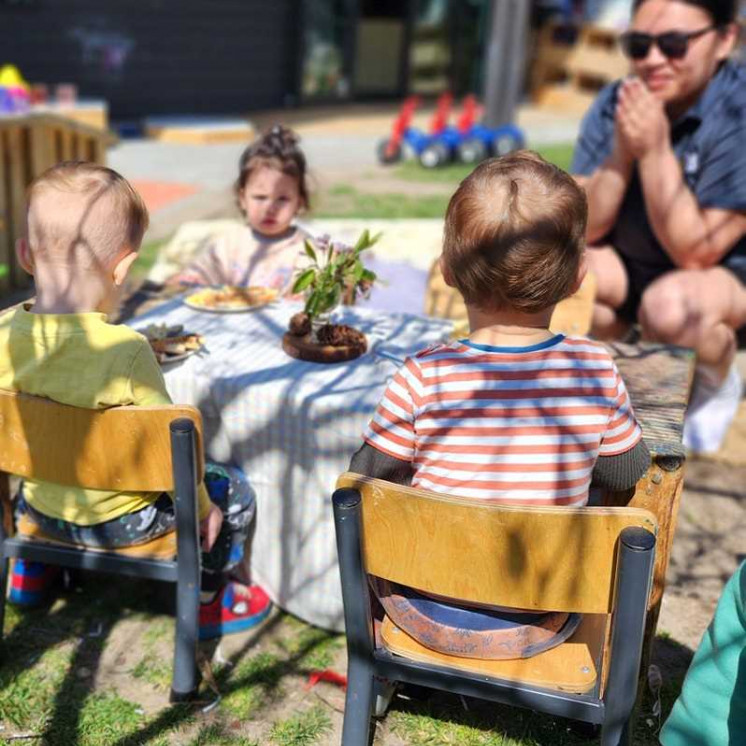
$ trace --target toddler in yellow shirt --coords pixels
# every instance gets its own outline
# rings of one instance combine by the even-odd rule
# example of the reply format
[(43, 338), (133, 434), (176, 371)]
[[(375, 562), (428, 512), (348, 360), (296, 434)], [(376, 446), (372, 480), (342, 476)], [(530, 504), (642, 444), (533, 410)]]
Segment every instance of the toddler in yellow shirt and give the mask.
[[(16, 248), (19, 263), (35, 278), (36, 300), (0, 316), (0, 388), (46, 397), (71, 406), (96, 409), (122, 405), (154, 406), (171, 403), (158, 363), (145, 337), (129, 327), (107, 323), (107, 315), (115, 310), (121, 287), (136, 257), (149, 219), (140, 196), (123, 177), (109, 169), (84, 162), (66, 162), (49, 169), (30, 186), (28, 201), (28, 239), (20, 239)], [(203, 553), (202, 603), (200, 611), (200, 635), (203, 639), (249, 628), (266, 617), (272, 606), (263, 590), (227, 579), (227, 573), (239, 563), (254, 509), (253, 496), (244, 476), (237, 469), (208, 465), (205, 487), (199, 491), (199, 514)], [(90, 546), (114, 548), (145, 542), (175, 529), (173, 500), (166, 494), (92, 490), (29, 480), (23, 482), (17, 506), (47, 534), (64, 541)], [(9, 598), (21, 604), (40, 601), (55, 572), (37, 563), (15, 562)]]

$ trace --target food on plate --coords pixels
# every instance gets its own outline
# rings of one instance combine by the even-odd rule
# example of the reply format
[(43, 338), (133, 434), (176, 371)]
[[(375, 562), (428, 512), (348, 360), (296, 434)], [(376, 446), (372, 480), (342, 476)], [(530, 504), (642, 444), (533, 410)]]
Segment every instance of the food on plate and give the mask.
[(152, 324), (144, 329), (143, 331), (153, 350), (159, 363), (168, 362), (199, 350), (203, 347), (204, 343), (203, 337), (198, 334), (183, 334), (183, 325), (170, 326), (163, 324)]
[(187, 299), (190, 305), (196, 306), (208, 309), (225, 310), (243, 309), (262, 306), (273, 301), (278, 297), (279, 291), (273, 288), (258, 286), (240, 287), (225, 286), (218, 288), (206, 288), (191, 295)]

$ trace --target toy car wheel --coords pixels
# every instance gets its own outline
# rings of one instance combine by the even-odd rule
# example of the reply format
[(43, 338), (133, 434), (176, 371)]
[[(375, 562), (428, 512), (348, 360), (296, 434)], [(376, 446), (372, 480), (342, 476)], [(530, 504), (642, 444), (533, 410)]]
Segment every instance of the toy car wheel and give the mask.
[(501, 133), (503, 134), (498, 134), (494, 137), (492, 145), (493, 154), (496, 156), (501, 156), (509, 153), (522, 147), (522, 143), (511, 133)]
[(429, 169), (438, 167), (446, 163), (449, 159), (449, 153), (447, 148), (441, 143), (433, 143), (425, 148), (420, 154), (419, 158), (420, 164), (424, 167)]
[(399, 162), (402, 158), (402, 148), (400, 143), (396, 143), (387, 138), (379, 142), (377, 146), (377, 154), (379, 162), (384, 165), (389, 165)]
[(457, 152), (460, 162), (468, 164), (475, 164), (480, 162), (486, 158), (487, 154), (487, 148), (485, 144), (482, 140), (475, 138), (471, 138), (464, 141), (457, 146)]

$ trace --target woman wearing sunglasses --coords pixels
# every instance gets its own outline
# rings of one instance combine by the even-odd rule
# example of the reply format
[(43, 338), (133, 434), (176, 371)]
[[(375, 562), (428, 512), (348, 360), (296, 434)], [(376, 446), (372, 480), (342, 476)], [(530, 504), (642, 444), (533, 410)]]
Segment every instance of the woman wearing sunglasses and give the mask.
[(645, 338), (689, 347), (697, 351), (697, 374), (684, 434), (686, 445), (697, 452), (718, 450), (741, 396), (741, 380), (734, 365), (737, 329), (746, 323), (746, 68), (728, 60), (737, 40), (736, 0), (635, 0), (631, 28), (620, 39), (631, 64), (631, 76), (604, 89), (586, 115), (574, 156), (573, 171), (586, 189), (589, 203), (588, 244), (589, 264), (599, 280), (593, 331), (601, 338), (621, 337), (632, 322), (639, 321)]

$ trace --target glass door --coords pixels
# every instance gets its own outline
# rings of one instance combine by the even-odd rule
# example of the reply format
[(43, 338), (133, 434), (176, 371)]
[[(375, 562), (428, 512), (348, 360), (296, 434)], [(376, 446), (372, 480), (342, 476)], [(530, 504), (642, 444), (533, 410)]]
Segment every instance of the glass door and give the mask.
[(302, 21), (301, 97), (305, 102), (331, 100), (342, 100), (350, 97), (351, 85), (352, 55), (354, 51), (354, 38), (357, 0), (303, 0)]

